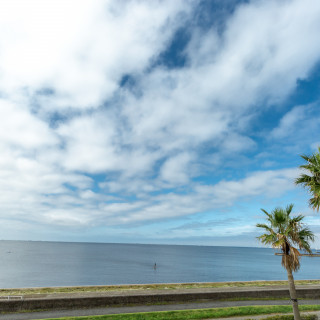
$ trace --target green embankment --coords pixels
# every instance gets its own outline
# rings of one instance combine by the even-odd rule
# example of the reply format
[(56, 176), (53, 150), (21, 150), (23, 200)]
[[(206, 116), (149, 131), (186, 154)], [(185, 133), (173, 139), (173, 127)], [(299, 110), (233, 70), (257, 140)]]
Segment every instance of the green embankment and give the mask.
[[(221, 308), (205, 309), (193, 310), (175, 311), (153, 312), (140, 313), (97, 316), (71, 317), (48, 319), (42, 319), (45, 320), (185, 320), (208, 319), (223, 318), (241, 316), (252, 316), (265, 314), (292, 313), (292, 306), (251, 306), (249, 307), (239, 307)], [(305, 305), (299, 307), (300, 311), (316, 311), (320, 310), (320, 305)], [(282, 319), (277, 316), (272, 319)], [(289, 316), (284, 319), (291, 319), (291, 317)]]
[[(138, 290), (165, 290), (201, 288), (220, 288), (231, 287), (251, 287), (255, 286), (264, 287), (275, 285), (287, 286), (288, 285), (287, 281), (250, 281), (248, 282), (231, 282), (209, 283), (193, 283), (171, 284), (158, 284), (140, 285), (98, 286), (70, 287), (59, 287), (37, 288), (13, 289), (0, 289), (0, 296), (16, 295), (37, 294), (66, 293), (93, 292), (97, 292)], [(320, 285), (320, 280), (299, 280), (295, 281), (296, 285)]]

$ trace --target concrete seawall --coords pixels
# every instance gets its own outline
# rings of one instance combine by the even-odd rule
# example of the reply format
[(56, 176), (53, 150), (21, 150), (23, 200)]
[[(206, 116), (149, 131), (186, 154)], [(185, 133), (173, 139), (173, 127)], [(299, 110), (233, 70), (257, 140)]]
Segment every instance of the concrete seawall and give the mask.
[[(115, 306), (133, 304), (142, 305), (163, 302), (187, 302), (203, 300), (219, 300), (239, 298), (289, 298), (289, 291), (283, 287), (279, 288), (252, 287), (248, 288), (220, 288), (210, 289), (206, 288), (202, 289), (160, 290), (142, 290), (135, 292), (120, 292), (96, 293), (68, 294), (60, 294), (42, 295), (38, 297), (30, 296), (23, 296), (21, 300), (0, 300), (0, 310), (4, 312), (11, 312), (27, 310), (41, 310), (86, 308), (97, 307)], [(320, 298), (320, 287), (316, 286), (307, 287), (297, 288), (298, 298), (304, 298), (315, 299)]]

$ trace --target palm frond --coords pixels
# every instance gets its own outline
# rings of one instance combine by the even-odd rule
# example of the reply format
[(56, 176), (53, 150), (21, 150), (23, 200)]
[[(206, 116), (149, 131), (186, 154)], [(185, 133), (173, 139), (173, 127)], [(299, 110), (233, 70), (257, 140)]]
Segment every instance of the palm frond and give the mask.
[(310, 157), (306, 155), (300, 155), (301, 159), (302, 158), (307, 162), (309, 162)]
[(320, 145), (318, 148), (318, 152), (316, 152), (310, 156), (305, 155), (301, 155), (301, 158), (307, 162), (299, 167), (305, 170), (309, 173), (307, 174), (301, 174), (295, 181), (295, 185), (302, 185), (311, 195), (309, 202), (310, 207), (318, 212), (320, 208)]
[(310, 207), (317, 211), (319, 211), (320, 207), (320, 198), (319, 196), (315, 196), (315, 197), (310, 198), (309, 203)]
[(274, 234), (264, 234), (256, 238), (259, 240), (264, 244), (268, 245), (272, 245), (273, 247), (274, 242), (277, 241), (276, 235)]
[(289, 217), (289, 216), (291, 213), (294, 206), (293, 204), (289, 204), (289, 206), (288, 204), (285, 210), (288, 217)]
[(287, 269), (293, 271), (297, 271), (300, 267), (300, 257), (301, 255), (298, 248), (307, 252), (311, 252), (310, 241), (314, 241), (314, 235), (310, 229), (304, 226), (303, 222), (304, 216), (300, 214), (294, 217), (289, 216), (293, 209), (293, 204), (289, 204), (285, 209), (281, 208), (276, 208), (270, 213), (263, 209), (261, 209), (267, 216), (268, 223), (260, 223), (255, 226), (264, 229), (265, 233), (256, 238), (264, 244), (270, 245), (274, 248), (280, 248), (283, 253), (281, 264)]

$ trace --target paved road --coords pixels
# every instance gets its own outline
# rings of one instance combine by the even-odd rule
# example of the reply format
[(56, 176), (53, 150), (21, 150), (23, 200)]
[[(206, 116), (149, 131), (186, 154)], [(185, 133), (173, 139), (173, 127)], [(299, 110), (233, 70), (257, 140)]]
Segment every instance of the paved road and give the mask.
[[(183, 304), (175, 304), (157, 305), (141, 306), (121, 307), (99, 308), (72, 310), (47, 311), (43, 312), (17, 313), (9, 314), (0, 314), (0, 320), (31, 320), (63, 317), (72, 316), (78, 316), (101, 315), (110, 314), (131, 313), (140, 312), (163, 311), (176, 310), (195, 309), (221, 307), (239, 306), (260, 305), (282, 305), (291, 304), (291, 300), (252, 300), (250, 301), (219, 301), (203, 302)], [(320, 304), (320, 299), (316, 300), (300, 300), (299, 304)]]

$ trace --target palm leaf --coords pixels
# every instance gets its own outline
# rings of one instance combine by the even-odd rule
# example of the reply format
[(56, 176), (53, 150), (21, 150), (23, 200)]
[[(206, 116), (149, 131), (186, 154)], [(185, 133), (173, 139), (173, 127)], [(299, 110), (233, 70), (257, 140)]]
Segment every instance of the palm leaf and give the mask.
[[(270, 245), (274, 248), (279, 248), (282, 250), (283, 254), (281, 263), (287, 270), (296, 271), (300, 268), (300, 253), (296, 246), (300, 249), (310, 253), (311, 252), (310, 241), (314, 241), (314, 235), (311, 230), (303, 225), (302, 221), (305, 217), (301, 214), (294, 217), (290, 216), (293, 209), (293, 204), (289, 204), (285, 209), (281, 208), (276, 208), (270, 213), (263, 209), (261, 209), (267, 216), (267, 223), (260, 223), (255, 225), (266, 232), (256, 238), (266, 245)], [(320, 199), (319, 204), (320, 206)]]
[(320, 147), (318, 147), (318, 152), (316, 152), (310, 156), (305, 155), (301, 155), (301, 158), (307, 162), (299, 167), (305, 170), (309, 173), (307, 174), (302, 174), (297, 178), (295, 180), (295, 184), (303, 186), (312, 195), (309, 201), (309, 205), (313, 210), (319, 211), (320, 207)]

